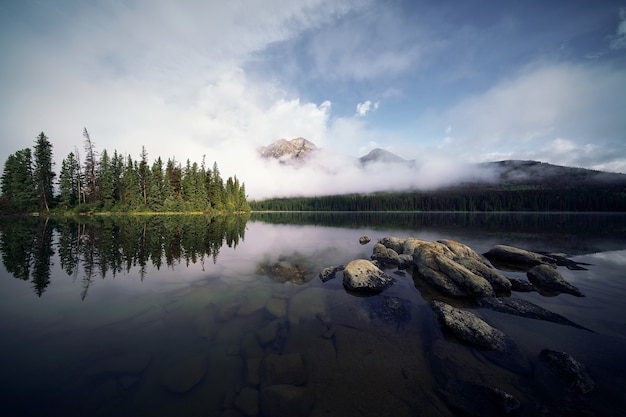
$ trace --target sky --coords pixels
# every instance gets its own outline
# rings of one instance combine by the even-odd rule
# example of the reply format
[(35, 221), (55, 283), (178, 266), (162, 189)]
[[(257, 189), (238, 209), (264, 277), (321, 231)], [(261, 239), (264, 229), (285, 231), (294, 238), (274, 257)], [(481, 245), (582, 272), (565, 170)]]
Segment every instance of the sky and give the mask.
[[(504, 0), (432, 1), (410, 0), (241, 0), (222, 1), (106, 0), (5, 0), (0, 3), (0, 168), (11, 153), (32, 146), (42, 130), (52, 143), (57, 172), (68, 153), (83, 150), (83, 128), (87, 128), (97, 151), (117, 152), (138, 159), (144, 146), (150, 162), (159, 157), (165, 160), (217, 163), (223, 177), (235, 175), (244, 183), (250, 198), (377, 191), (410, 187), (431, 188), (480, 174), (471, 169), (474, 163), (511, 159), (535, 160), (555, 164), (626, 173), (626, 2), (606, 0)], [(324, 151), (306, 168), (283, 167), (257, 157), (256, 149), (278, 139), (307, 138)], [(377, 147), (416, 161), (416, 168), (372, 166), (363, 172), (351, 161)]]

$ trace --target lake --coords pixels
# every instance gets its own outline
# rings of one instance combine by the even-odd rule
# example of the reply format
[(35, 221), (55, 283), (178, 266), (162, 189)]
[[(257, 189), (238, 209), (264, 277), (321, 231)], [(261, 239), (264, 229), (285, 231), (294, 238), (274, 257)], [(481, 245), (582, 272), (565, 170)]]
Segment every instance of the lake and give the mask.
[[(247, 217), (163, 216), (96, 217), (80, 219), (0, 218), (0, 322), (1, 416), (81, 415), (98, 416), (425, 416), (500, 415), (503, 406), (514, 416), (557, 415), (611, 416), (626, 415), (626, 302), (626, 214), (524, 213), (256, 213)], [(566, 253), (586, 268), (579, 270), (558, 267), (560, 274), (586, 296), (559, 295), (548, 297), (535, 292), (514, 292), (510, 295), (564, 316), (579, 327), (511, 315), (480, 307), (471, 301), (441, 297), (410, 270), (386, 270), (396, 283), (377, 296), (356, 296), (344, 290), (341, 271), (324, 283), (318, 275), (325, 267), (343, 265), (357, 258), (369, 259), (377, 239), (387, 236), (414, 237), (426, 240), (454, 239), (482, 254), (499, 243), (534, 251)], [(429, 301), (438, 299), (473, 313), (508, 336), (515, 346), (506, 353), (479, 349), (460, 342), (441, 327)], [(594, 383), (593, 391), (582, 394), (538, 359), (544, 348), (566, 352), (582, 364)], [(525, 272), (502, 271), (506, 276), (526, 280)], [(358, 239), (365, 234), (373, 240), (362, 246)]]

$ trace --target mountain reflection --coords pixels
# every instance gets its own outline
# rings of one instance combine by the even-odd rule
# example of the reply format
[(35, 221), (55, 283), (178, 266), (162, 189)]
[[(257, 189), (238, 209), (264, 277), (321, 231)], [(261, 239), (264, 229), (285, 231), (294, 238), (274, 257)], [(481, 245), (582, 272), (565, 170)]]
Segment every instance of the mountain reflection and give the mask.
[(204, 262), (207, 258), (216, 263), (222, 246), (235, 247), (243, 240), (248, 216), (221, 216), (215, 217), (182, 215), (178, 216), (103, 216), (84, 218), (67, 218), (57, 219), (32, 217), (0, 219), (0, 251), (5, 267), (15, 278), (32, 282), (35, 293), (40, 297), (50, 284), (52, 258), (57, 248), (60, 265), (63, 271), (76, 279), (80, 277), (82, 285), (81, 298), (85, 298), (94, 279), (129, 271), (133, 268), (138, 268), (142, 279), (146, 276), (149, 263), (158, 269), (165, 265), (171, 268), (174, 264)]

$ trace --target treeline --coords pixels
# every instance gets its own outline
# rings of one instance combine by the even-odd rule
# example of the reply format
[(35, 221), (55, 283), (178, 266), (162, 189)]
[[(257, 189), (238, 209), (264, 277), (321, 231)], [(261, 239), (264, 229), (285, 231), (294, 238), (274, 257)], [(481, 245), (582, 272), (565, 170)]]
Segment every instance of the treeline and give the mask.
[(248, 215), (236, 216), (169, 215), (165, 216), (101, 216), (73, 218), (67, 216), (50, 218), (42, 216), (27, 216), (17, 219), (0, 216), (0, 255), (7, 272), (19, 279), (31, 282), (33, 289), (38, 296), (42, 295), (51, 283), (53, 259), (56, 250), (61, 269), (70, 276), (81, 280), (81, 299), (85, 298), (95, 279), (113, 276), (136, 269), (142, 280), (147, 276), (151, 267), (158, 269), (162, 267), (174, 268), (178, 264), (188, 265), (194, 263), (216, 262), (221, 249), (225, 245), (235, 248), (244, 237)]
[(249, 202), (253, 211), (413, 211), (417, 212), (436, 211), (456, 211), (460, 212), (489, 211), (563, 211), (586, 212), (596, 211), (615, 212), (626, 211), (626, 185), (607, 185), (601, 187), (563, 188), (546, 188), (539, 186), (526, 187), (520, 186), (508, 188), (478, 188), (474, 187), (464, 188), (454, 188), (423, 192), (417, 191), (368, 194), (356, 194), (301, 198), (280, 198)]
[(138, 160), (129, 155), (125, 156), (115, 151), (111, 154), (105, 149), (99, 153), (88, 131), (84, 128), (84, 154), (83, 158), (77, 148), (63, 159), (59, 174), (53, 171), (52, 144), (42, 131), (37, 138), (33, 150), (26, 148), (16, 152), (7, 158), (0, 182), (0, 213), (48, 212), (53, 209), (64, 211), (86, 212), (103, 211), (121, 212), (138, 211), (170, 212), (246, 212), (250, 210), (244, 185), (235, 176), (223, 181), (216, 161), (211, 169), (206, 167), (204, 157), (200, 164), (188, 160), (184, 166), (174, 159), (169, 159), (165, 162), (158, 156), (150, 165), (147, 151), (143, 146)]

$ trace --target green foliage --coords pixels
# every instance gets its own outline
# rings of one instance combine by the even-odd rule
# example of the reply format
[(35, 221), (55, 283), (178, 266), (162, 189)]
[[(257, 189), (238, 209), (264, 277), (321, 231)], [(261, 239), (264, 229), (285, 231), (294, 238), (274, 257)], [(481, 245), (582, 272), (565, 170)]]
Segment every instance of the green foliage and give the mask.
[(0, 213), (19, 213), (48, 210), (57, 202), (59, 210), (88, 214), (101, 211), (124, 212), (240, 212), (251, 211), (246, 199), (244, 186), (236, 177), (227, 180), (228, 190), (222, 179), (216, 161), (212, 171), (206, 171), (204, 156), (201, 165), (188, 160), (184, 169), (174, 160), (169, 159), (164, 167), (163, 160), (159, 157), (149, 166), (146, 148), (141, 149), (140, 159), (136, 161), (129, 155), (125, 158), (115, 150), (112, 156), (104, 149), (99, 159), (89, 132), (85, 128), (83, 133), (86, 156), (82, 165), (78, 151), (70, 152), (62, 162), (58, 180), (59, 194), (54, 196), (53, 180), (56, 175), (52, 168), (52, 145), (42, 131), (38, 136), (34, 147), (35, 157), (28, 148), (10, 155), (5, 164), (1, 180)]
[(591, 186), (572, 188), (559, 188), (525, 187), (497, 188), (459, 187), (426, 192), (411, 191), (407, 192), (382, 193), (361, 195), (357, 194), (303, 198), (282, 198), (251, 202), (250, 207), (255, 211), (413, 211), (417, 212), (428, 211), (583, 211), (626, 211), (626, 186), (617, 184), (601, 186)]

